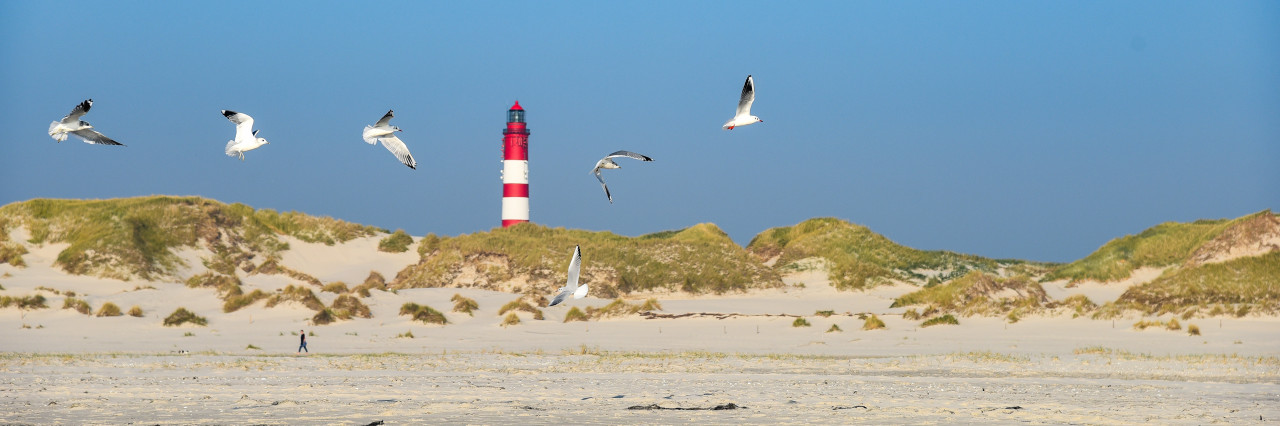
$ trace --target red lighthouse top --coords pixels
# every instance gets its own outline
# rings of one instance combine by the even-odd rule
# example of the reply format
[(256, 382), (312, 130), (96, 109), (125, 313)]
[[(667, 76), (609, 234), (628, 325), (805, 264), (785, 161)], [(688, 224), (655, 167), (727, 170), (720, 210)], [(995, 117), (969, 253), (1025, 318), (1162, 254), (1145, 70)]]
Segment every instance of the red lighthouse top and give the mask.
[(523, 108), (519, 105), (518, 100), (516, 100), (514, 105), (509, 109), (512, 110), (523, 110)]

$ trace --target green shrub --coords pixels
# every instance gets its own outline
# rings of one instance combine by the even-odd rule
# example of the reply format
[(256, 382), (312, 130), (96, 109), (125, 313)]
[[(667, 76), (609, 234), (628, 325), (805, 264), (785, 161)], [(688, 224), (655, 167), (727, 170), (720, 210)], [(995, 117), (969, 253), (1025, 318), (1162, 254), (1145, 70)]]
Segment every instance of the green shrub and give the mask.
[(401, 229), (397, 229), (394, 233), (382, 239), (379, 244), (378, 250), (380, 251), (394, 253), (402, 253), (408, 251), (410, 245), (413, 241), (411, 236)]
[(920, 313), (913, 308), (904, 311), (903, 315), (903, 319), (912, 321), (921, 319), (924, 317)]
[(63, 309), (73, 309), (78, 312), (85, 315), (90, 315), (92, 311), (91, 307), (86, 301), (72, 297), (66, 297), (64, 300)]
[(100, 308), (96, 315), (98, 317), (112, 317), (121, 316), (122, 313), (119, 307), (113, 303), (109, 302), (105, 302)]
[(803, 317), (798, 317), (793, 321), (792, 326), (795, 327), (808, 327), (812, 325)]
[(367, 298), (371, 296), (370, 290), (375, 289), (385, 291), (387, 290), (385, 279), (381, 274), (373, 270), (362, 284), (352, 289), (352, 292), (356, 293), (361, 297)]
[(820, 310), (815, 312), (815, 315), (827, 318), (833, 315), (835, 311), (831, 310)]
[(450, 299), (455, 303), (451, 312), (466, 313), (471, 316), (474, 316), (473, 310), (478, 309), (478, 303), (474, 300), (463, 296), (459, 293), (457, 293)]
[(563, 322), (566, 323), (573, 321), (587, 321), (590, 319), (588, 315), (576, 307), (572, 307), (566, 314), (565, 318)]
[(396, 338), (410, 338), (410, 339), (414, 338), (414, 335), (410, 332), (412, 331), (407, 331), (405, 332), (397, 335)]
[(883, 321), (873, 314), (867, 317), (864, 321), (863, 330), (870, 330), (883, 329), (887, 327)]
[(447, 318), (440, 312), (428, 306), (418, 304), (410, 302), (402, 305), (399, 315), (407, 315), (416, 321), (420, 321), (427, 324), (438, 324), (443, 325), (448, 324)]
[(959, 323), (957, 319), (950, 314), (948, 314), (941, 316), (937, 317), (927, 320), (922, 323), (922, 327), (930, 327), (930, 326), (943, 324), (958, 325)]
[(1200, 330), (1198, 326), (1194, 324), (1189, 324), (1187, 328), (1189, 335), (1195, 336), (1199, 336), (1200, 334)]
[(29, 296), (16, 297), (4, 296), (0, 296), (0, 308), (5, 308), (14, 306), (21, 310), (31, 310), (48, 308), (45, 297), (40, 294)]
[(830, 328), (826, 331), (827, 333), (836, 332), (842, 332), (842, 329), (836, 324), (832, 324)]
[(191, 323), (200, 326), (206, 326), (208, 321), (204, 318), (196, 315), (183, 307), (179, 307), (172, 313), (164, 319), (163, 326), (179, 326), (186, 323)]

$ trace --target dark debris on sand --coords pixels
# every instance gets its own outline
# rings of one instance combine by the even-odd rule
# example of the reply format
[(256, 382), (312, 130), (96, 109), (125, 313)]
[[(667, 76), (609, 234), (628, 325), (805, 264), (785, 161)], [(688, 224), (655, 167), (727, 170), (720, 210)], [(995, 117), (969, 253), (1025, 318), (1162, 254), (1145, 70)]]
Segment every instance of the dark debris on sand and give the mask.
[(702, 410), (717, 411), (724, 410), (747, 409), (745, 406), (739, 406), (733, 403), (722, 404), (711, 407), (663, 407), (655, 403), (654, 404), (633, 406), (626, 408), (629, 410)]

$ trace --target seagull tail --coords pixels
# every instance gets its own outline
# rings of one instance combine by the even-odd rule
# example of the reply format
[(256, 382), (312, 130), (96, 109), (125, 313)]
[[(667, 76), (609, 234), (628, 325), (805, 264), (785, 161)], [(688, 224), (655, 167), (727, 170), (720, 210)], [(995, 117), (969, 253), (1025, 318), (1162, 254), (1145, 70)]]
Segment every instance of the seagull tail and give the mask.
[(228, 142), (225, 149), (225, 153), (229, 156), (233, 157), (237, 156), (237, 151), (233, 149), (233, 145), (234, 146), (236, 142), (233, 140)]

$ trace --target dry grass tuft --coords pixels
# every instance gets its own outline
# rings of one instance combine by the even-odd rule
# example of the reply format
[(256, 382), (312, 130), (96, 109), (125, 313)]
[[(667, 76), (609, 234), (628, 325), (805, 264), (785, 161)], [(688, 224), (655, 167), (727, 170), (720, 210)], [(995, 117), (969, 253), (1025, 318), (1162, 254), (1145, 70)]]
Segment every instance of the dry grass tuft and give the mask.
[(572, 307), (566, 314), (565, 318), (563, 322), (566, 323), (574, 321), (587, 321), (591, 318), (587, 314), (582, 311), (577, 307)]
[(459, 293), (457, 293), (450, 299), (455, 303), (451, 312), (466, 313), (471, 316), (474, 316), (473, 310), (478, 309), (478, 304), (475, 300), (463, 296)]
[(78, 312), (85, 315), (91, 315), (92, 310), (90, 306), (86, 301), (72, 297), (65, 297), (62, 309), (73, 309)]
[(950, 314), (948, 314), (941, 316), (937, 317), (927, 320), (922, 323), (922, 327), (929, 327), (935, 325), (941, 325), (945, 324), (954, 325), (958, 325), (959, 323), (957, 319)]
[(144, 311), (137, 305), (133, 305), (130, 309), (127, 314), (133, 317), (138, 317), (140, 318), (144, 316)]
[(887, 325), (873, 313), (864, 320), (863, 330), (870, 330), (885, 329)]
[(798, 317), (793, 321), (792, 326), (795, 327), (808, 327), (812, 325), (803, 317)]
[(521, 320), (515, 312), (509, 312), (500, 325), (504, 327), (520, 324)]
[(96, 315), (98, 317), (112, 317), (121, 316), (122, 313), (119, 307), (113, 303), (109, 302), (105, 302), (100, 308)]

